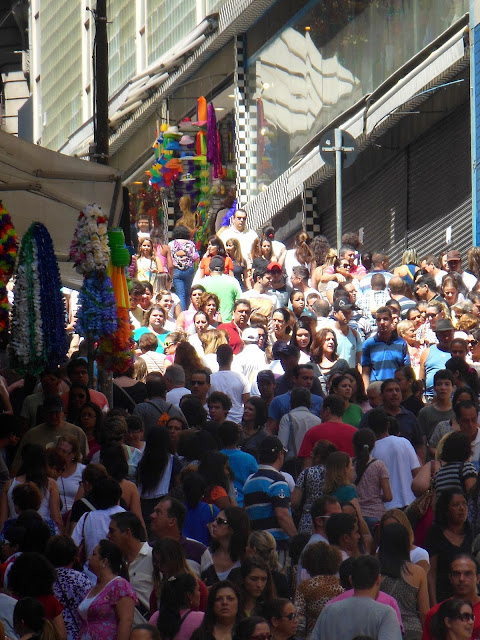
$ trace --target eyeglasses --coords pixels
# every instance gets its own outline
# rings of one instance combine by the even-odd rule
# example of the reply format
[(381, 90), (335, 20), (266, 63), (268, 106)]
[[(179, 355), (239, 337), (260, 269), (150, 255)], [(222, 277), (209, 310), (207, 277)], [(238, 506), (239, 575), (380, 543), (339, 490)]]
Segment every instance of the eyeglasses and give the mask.
[(282, 618), (286, 618), (291, 621), (295, 620), (298, 616), (298, 613), (296, 612), (292, 612), (292, 613), (285, 615), (279, 616)]
[(475, 621), (475, 614), (471, 613), (464, 612), (453, 617), (452, 619), (458, 619), (462, 621), (462, 622), (466, 622)]
[(214, 521), (219, 525), (228, 525), (228, 520), (225, 519), (220, 517), (217, 517)]
[(469, 346), (476, 346), (478, 344), (478, 340), (469, 340), (468, 343)]
[(250, 640), (272, 640), (273, 636), (271, 633), (266, 633), (262, 634), (252, 635), (250, 638)]

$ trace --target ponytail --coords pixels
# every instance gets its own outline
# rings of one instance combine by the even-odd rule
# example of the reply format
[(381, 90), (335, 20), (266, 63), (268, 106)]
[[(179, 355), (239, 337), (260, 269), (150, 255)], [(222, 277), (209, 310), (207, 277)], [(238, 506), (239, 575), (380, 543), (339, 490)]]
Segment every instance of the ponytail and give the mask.
[(355, 486), (359, 484), (369, 464), (370, 455), (375, 445), (375, 433), (370, 429), (364, 428), (357, 430), (353, 437), (353, 444), (356, 456), (354, 461), (356, 474)]

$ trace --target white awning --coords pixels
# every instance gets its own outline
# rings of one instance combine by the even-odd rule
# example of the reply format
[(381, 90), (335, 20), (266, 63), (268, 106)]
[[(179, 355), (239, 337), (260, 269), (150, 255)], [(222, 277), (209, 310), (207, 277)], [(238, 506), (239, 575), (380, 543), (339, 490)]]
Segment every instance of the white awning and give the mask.
[(89, 204), (96, 203), (100, 205), (109, 221), (109, 226), (117, 226), (122, 206), (121, 187), (121, 172), (112, 168), (61, 154), (33, 144), (0, 130), (0, 198), (11, 217), (20, 238), (34, 220), (45, 224), (52, 238), (56, 253), (60, 261), (62, 280), (65, 285), (78, 287), (83, 280), (73, 269), (71, 263), (66, 262), (79, 211)]

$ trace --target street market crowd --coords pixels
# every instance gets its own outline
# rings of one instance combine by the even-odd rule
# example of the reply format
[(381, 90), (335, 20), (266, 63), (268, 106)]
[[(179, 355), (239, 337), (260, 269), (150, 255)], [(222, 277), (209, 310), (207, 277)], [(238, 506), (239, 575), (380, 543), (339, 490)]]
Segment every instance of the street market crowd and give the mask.
[(466, 256), (451, 248), (443, 254), (419, 256), (410, 248), (393, 269), (385, 252), (363, 252), (359, 235), (345, 232), (338, 254), (324, 237), (298, 232), (291, 250), (275, 239), (274, 227), (251, 231), (245, 211), (235, 210), (230, 226), (217, 225), (202, 253), (192, 239), (196, 221), (186, 200), (169, 242), (143, 215), (135, 221), (130, 296), (135, 363), (114, 379), (110, 403), (91, 378), (86, 343), (75, 332), (76, 291), (65, 290), (70, 348), (67, 365), (22, 377), (7, 368), (0, 379), (0, 552), (0, 639), (87, 640), (460, 640), (480, 639), (480, 484), (478, 475), (480, 452), (480, 247), (472, 247)]

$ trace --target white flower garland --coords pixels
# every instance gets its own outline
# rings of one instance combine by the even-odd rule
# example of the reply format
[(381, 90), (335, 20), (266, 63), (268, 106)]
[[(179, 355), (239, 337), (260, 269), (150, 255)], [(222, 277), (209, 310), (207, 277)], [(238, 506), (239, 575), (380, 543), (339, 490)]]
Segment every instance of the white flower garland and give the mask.
[(102, 271), (107, 269), (110, 257), (110, 248), (108, 243), (107, 226), (107, 220), (103, 214), (101, 208), (96, 203), (88, 206), (80, 213), (70, 249), (70, 257), (74, 261), (77, 272), (84, 275), (96, 271)]

